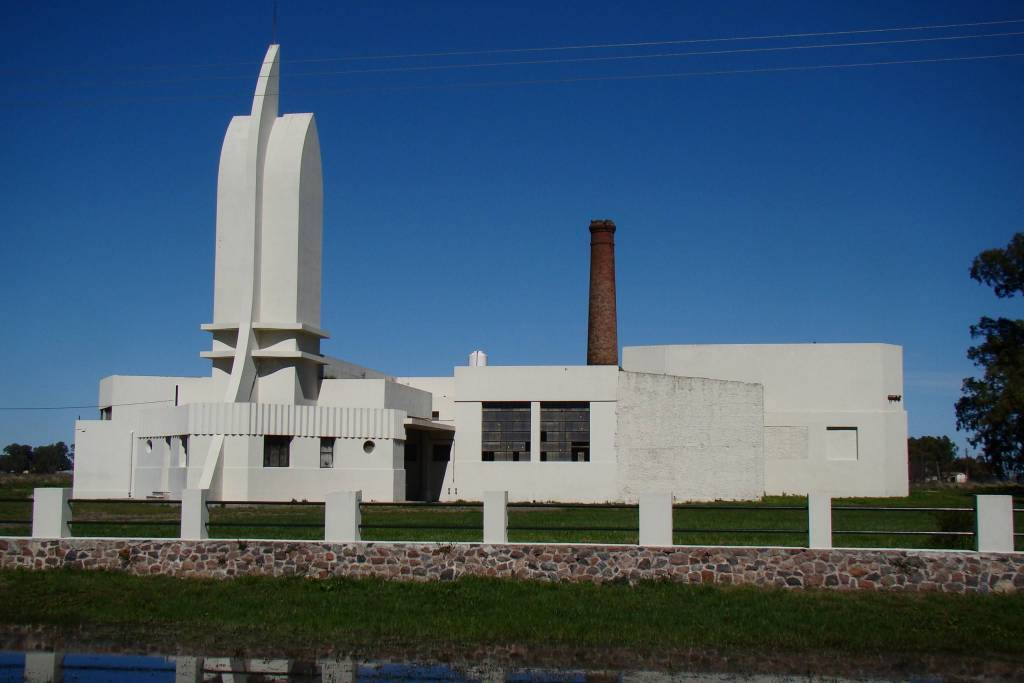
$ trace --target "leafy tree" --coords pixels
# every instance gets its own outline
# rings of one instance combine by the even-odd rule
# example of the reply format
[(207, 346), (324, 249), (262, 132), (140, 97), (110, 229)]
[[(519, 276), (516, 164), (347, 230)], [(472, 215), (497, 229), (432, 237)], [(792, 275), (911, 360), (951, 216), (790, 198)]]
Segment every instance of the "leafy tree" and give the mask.
[(6, 446), (0, 456), (0, 471), (11, 473), (20, 473), (29, 470), (31, 465), (33, 454), (33, 450), (31, 446), (22, 444), (13, 443)]
[(955, 470), (959, 471), (955, 464), (958, 452), (958, 446), (946, 435), (940, 437), (932, 436), (912, 437), (908, 439), (908, 455), (911, 481), (923, 481), (929, 477), (940, 477)]
[(63, 442), (58, 442), (50, 445), (36, 447), (33, 451), (32, 461), (30, 471), (39, 474), (48, 474), (70, 469), (72, 465), (67, 445)]
[[(971, 326), (971, 337), (982, 342), (968, 349), (968, 358), (985, 373), (980, 377), (968, 377), (963, 380), (962, 395), (956, 404), (957, 429), (972, 432), (967, 441), (981, 450), (990, 467), (999, 475), (1024, 472), (1024, 332), (1024, 320), (982, 317), (978, 324)], [(974, 259), (970, 273), (972, 278), (993, 288), (997, 297), (1008, 298), (1024, 293), (1024, 233), (1016, 233), (1006, 248), (986, 250)]]

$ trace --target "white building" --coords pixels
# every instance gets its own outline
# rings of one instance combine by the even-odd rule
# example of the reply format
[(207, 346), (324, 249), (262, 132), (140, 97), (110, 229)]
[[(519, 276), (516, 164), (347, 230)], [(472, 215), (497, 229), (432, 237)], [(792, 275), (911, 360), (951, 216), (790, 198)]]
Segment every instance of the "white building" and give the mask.
[(270, 47), (260, 73), (250, 115), (233, 117), (224, 140), (219, 168), (213, 322), (202, 326), (212, 334), (209, 377), (107, 377), (100, 382), (101, 419), (76, 421), (75, 497), (180, 497), (183, 488), (208, 488), (210, 500), (321, 500), (330, 491), (361, 490), (368, 501), (481, 499), (486, 490), (508, 490), (510, 500), (632, 501), (642, 492), (671, 492), (679, 499), (750, 499), (773, 493), (898, 496), (907, 494), (906, 414), (902, 408), (902, 348), (882, 344), (734, 345), (626, 347), (619, 367), (615, 323), (613, 223), (592, 223), (590, 365), (545, 367), (489, 366), (482, 351), (448, 377), (394, 377), (320, 354), (320, 342), (329, 336), (320, 327), (322, 214), (322, 181), (317, 128), (312, 114), (278, 114), (278, 47)]

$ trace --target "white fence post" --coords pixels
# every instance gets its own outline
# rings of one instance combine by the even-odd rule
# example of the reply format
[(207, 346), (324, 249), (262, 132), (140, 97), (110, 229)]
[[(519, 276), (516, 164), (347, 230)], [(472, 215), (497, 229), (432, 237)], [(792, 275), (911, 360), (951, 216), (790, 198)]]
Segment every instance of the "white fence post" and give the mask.
[(831, 496), (820, 493), (809, 493), (808, 498), (808, 547), (814, 549), (829, 549), (833, 548), (832, 531), (832, 501)]
[(490, 491), (483, 494), (484, 509), (483, 513), (484, 519), (483, 542), (490, 544), (504, 544), (508, 542), (507, 531), (507, 513), (508, 491)]
[(181, 529), (180, 534), (182, 540), (204, 540), (208, 538), (208, 520), (209, 514), (207, 505), (208, 489), (186, 489), (182, 491), (181, 510)]
[(329, 542), (359, 542), (361, 538), (360, 528), (361, 520), (361, 490), (355, 491), (340, 491), (328, 493), (325, 498), (325, 540)]
[(1009, 495), (976, 495), (976, 550), (980, 552), (1014, 552), (1014, 545), (1013, 497)]
[(648, 493), (639, 495), (639, 546), (673, 546), (673, 496), (669, 493)]
[(27, 683), (57, 683), (63, 680), (63, 663), (64, 657), (63, 653), (55, 652), (27, 651), (25, 657), (23, 680)]
[(69, 524), (71, 516), (70, 500), (72, 489), (68, 488), (36, 488), (33, 493), (32, 536), (38, 538), (66, 538), (71, 536)]

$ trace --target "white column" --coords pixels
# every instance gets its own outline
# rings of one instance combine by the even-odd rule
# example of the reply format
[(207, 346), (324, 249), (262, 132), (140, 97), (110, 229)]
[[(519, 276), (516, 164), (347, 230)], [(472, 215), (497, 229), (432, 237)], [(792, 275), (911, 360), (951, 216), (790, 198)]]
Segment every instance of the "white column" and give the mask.
[(38, 538), (66, 538), (71, 536), (70, 529), (68, 522), (71, 518), (70, 500), (72, 489), (68, 488), (35, 488), (33, 495), (33, 505), (32, 536)]
[(360, 530), (361, 518), (361, 490), (356, 491), (340, 491), (328, 493), (325, 498), (325, 540), (329, 542), (359, 542), (361, 538)]
[(208, 531), (207, 527), (209, 514), (207, 505), (208, 489), (186, 489), (182, 491), (181, 510), (181, 540), (203, 540), (208, 538)]
[(831, 496), (820, 493), (809, 493), (808, 498), (808, 528), (809, 534), (808, 547), (814, 549), (832, 549), (832, 507)]
[(507, 511), (508, 491), (489, 491), (484, 493), (484, 519), (483, 542), (490, 544), (504, 544), (508, 542), (507, 533)]
[(1014, 552), (1014, 546), (1013, 498), (1009, 495), (976, 495), (976, 550), (980, 552)]
[(673, 496), (669, 493), (648, 493), (639, 495), (639, 546), (673, 546), (673, 536), (672, 532), (673, 524)]
[(25, 655), (24, 675), (23, 680), (27, 683), (61, 683), (63, 676), (62, 666), (64, 653), (50, 652), (28, 651)]
[(203, 657), (187, 656), (175, 657), (175, 683), (201, 683), (203, 680), (203, 673), (204, 661)]

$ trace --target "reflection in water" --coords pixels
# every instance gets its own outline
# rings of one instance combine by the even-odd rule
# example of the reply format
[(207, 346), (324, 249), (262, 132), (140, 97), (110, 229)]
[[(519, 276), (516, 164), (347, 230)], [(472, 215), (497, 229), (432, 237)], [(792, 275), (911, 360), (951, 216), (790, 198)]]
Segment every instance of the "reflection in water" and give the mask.
[[(865, 678), (824, 678), (817, 675), (796, 676), (772, 674), (673, 672), (536, 668), (525, 667), (406, 662), (364, 661), (349, 658), (324, 658), (314, 661), (274, 658), (243, 658), (64, 653), (39, 651), (13, 652), (0, 651), (0, 683), (28, 681), (32, 683), (71, 682), (210, 682), (255, 683), (265, 681), (301, 681), (333, 683), (393, 681), (475, 682), (486, 683), (512, 682), (523, 683), (599, 682), (658, 683), (673, 681), (759, 681), (797, 681), (890, 680), (890, 676)], [(958, 677), (916, 677), (904, 675), (895, 675), (892, 680), (930, 681), (963, 680)]]
[[(109, 682), (116, 683), (124, 681), (191, 683), (217, 681), (236, 683), (255, 683), (261, 681), (322, 681), (326, 683), (393, 681), (417, 681), (498, 683), (502, 681), (529, 682), (642, 681), (653, 683), (672, 680), (708, 680), (705, 676), (640, 673), (521, 669), (517, 670), (483, 669), (435, 664), (376, 662), (359, 662), (349, 659), (304, 662), (288, 659), (258, 659), (75, 654), (47, 652), (0, 652), (0, 683), (27, 681), (33, 683)], [(712, 675), (721, 680), (741, 680), (746, 677)]]

